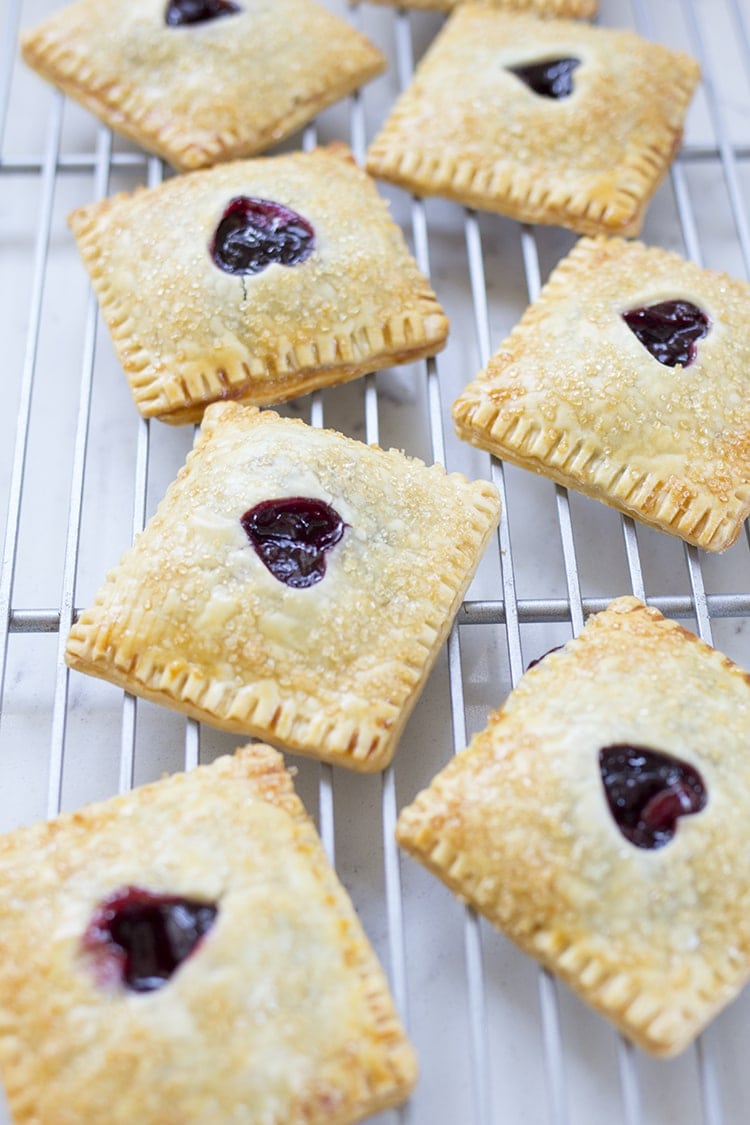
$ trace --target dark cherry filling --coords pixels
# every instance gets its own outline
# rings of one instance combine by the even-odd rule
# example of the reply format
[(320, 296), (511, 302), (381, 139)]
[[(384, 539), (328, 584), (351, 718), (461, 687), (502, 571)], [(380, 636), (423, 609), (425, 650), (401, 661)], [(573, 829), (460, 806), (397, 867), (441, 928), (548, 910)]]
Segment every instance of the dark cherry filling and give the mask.
[(165, 23), (171, 27), (183, 26), (207, 21), (220, 17), (236, 13), (241, 10), (240, 5), (229, 0), (169, 0), (165, 12)]
[(711, 324), (705, 313), (691, 302), (682, 300), (671, 300), (631, 310), (623, 314), (623, 318), (630, 329), (653, 356), (664, 365), (673, 367), (678, 364), (687, 367), (696, 359), (697, 341), (706, 336)]
[(509, 71), (521, 79), (535, 93), (541, 96), (556, 99), (562, 99), (570, 96), (573, 91), (573, 72), (580, 64), (580, 60), (573, 57), (563, 57), (539, 62), (509, 67)]
[(537, 658), (531, 660), (526, 667), (526, 671), (527, 671), (541, 663), (548, 655), (561, 650), (565, 646), (559, 645), (548, 650)]
[(231, 274), (252, 274), (260, 272), (272, 263), (291, 266), (304, 262), (314, 250), (314, 229), (305, 218), (281, 204), (269, 200), (240, 196), (229, 203), (215, 232), (211, 249), (212, 258), (218, 267)]
[(674, 837), (678, 817), (700, 812), (708, 801), (705, 785), (697, 769), (684, 761), (656, 750), (624, 744), (617, 744), (600, 749), (599, 756), (601, 776), (610, 810), (622, 834), (637, 847), (653, 849), (662, 847)]
[(190, 955), (213, 924), (217, 914), (217, 905), (176, 896), (168, 896), (137, 887), (129, 886), (118, 890), (102, 903), (89, 924), (83, 939), (83, 948), (94, 955), (99, 974), (104, 982), (119, 980), (133, 991), (144, 992), (161, 988), (185, 959)]
[(321, 500), (301, 497), (290, 497), (264, 501), (242, 514), (241, 524), (257, 554), (268, 569), (279, 581), (293, 588), (307, 588), (323, 579), (326, 569), (325, 553), (340, 541), (347, 525), (333, 508)]

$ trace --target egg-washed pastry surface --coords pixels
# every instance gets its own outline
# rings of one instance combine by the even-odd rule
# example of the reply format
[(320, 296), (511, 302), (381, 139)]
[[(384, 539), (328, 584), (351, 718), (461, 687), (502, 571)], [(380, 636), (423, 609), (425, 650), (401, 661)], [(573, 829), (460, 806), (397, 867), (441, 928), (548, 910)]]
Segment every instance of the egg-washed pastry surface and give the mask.
[(628, 596), (589, 620), (580, 636), (532, 667), (488, 723), (399, 817), (397, 833), (403, 847), (644, 1049), (664, 1057), (681, 1051), (742, 988), (750, 971), (750, 677), (733, 663), (655, 610)]
[(311, 0), (215, 0), (207, 2), (168, 0), (76, 0), (21, 36), (22, 55), (29, 65), (116, 130), (184, 171), (259, 152), (288, 136), (326, 107), (381, 72), (386, 62), (380, 51), (345, 21)]
[[(596, 16), (600, 0), (474, 0), (475, 3), (484, 4), (489, 7), (515, 12), (526, 12), (545, 17), (565, 17), (586, 18)], [(472, 0), (371, 0), (373, 2), (408, 8), (429, 9), (448, 11)]]
[(72, 628), (66, 648), (70, 666), (115, 682), (133, 693), (167, 705), (221, 728), (265, 738), (291, 750), (365, 771), (382, 769), (390, 760), (403, 727), (446, 636), (500, 512), (496, 488), (405, 456), (249, 407), (219, 403), (208, 409), (196, 446), (151, 521)]
[(648, 204), (681, 144), (684, 116), (699, 76), (698, 64), (687, 55), (646, 40), (628, 30), (594, 27), (571, 20), (546, 20), (472, 4), (457, 8), (419, 65), (411, 86), (402, 94), (369, 149), (367, 167), (374, 174), (418, 194), (444, 196), (474, 208), (495, 211), (521, 221), (560, 225), (584, 234), (638, 234)]
[(734, 543), (750, 510), (750, 329), (747, 316), (750, 285), (696, 265), (673, 252), (635, 242), (583, 238), (553, 272), (539, 296), (487, 365), (454, 403), (453, 414), (459, 436), (510, 461), (542, 474), (700, 547), (719, 552)]
[(409, 362), (440, 351), (447, 337), (449, 323), (371, 179), (355, 165), (346, 146), (335, 145), (310, 152), (234, 163), (172, 179), (157, 187), (117, 196), (77, 210), (69, 219), (138, 409), (145, 416), (180, 423), (198, 420), (208, 402), (230, 398), (258, 405), (275, 403), (395, 364)]
[(415, 1058), (394, 1009), (381, 968), (276, 751), (258, 744), (196, 769), (0, 838), (0, 899), (3, 921), (0, 937), (0, 1065), (14, 1121), (46, 1125), (105, 1121), (118, 1125), (196, 1125), (234, 1121), (254, 1125), (347, 1125), (405, 1099), (416, 1078)]

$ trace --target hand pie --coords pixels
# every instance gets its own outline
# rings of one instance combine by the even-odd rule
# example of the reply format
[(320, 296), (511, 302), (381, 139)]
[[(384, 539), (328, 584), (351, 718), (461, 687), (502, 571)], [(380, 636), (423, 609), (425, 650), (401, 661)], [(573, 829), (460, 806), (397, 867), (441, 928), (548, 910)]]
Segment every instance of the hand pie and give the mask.
[[(518, 12), (532, 12), (543, 17), (557, 16), (562, 17), (594, 17), (598, 10), (599, 0), (473, 0), (477, 3), (483, 3), (492, 8)], [(471, 0), (372, 0), (372, 2), (407, 8), (424, 9), (433, 9), (447, 11)]]
[(368, 171), (418, 194), (445, 196), (473, 208), (499, 212), (521, 221), (561, 225), (585, 234), (638, 234), (647, 206), (681, 143), (683, 120), (699, 74), (698, 64), (686, 55), (645, 40), (630, 31), (593, 27), (581, 22), (540, 19), (469, 4), (456, 10), (424, 57), (409, 88), (402, 94), (368, 152)]
[(185, 171), (256, 153), (288, 136), (324, 109), (382, 71), (386, 61), (378, 49), (346, 22), (309, 0), (112, 0), (76, 0), (21, 37), (22, 56), (30, 66), (117, 131)]
[(750, 286), (686, 261), (673, 252), (624, 241), (583, 238), (556, 269), (539, 296), (486, 367), (454, 403), (453, 414), (459, 436), (510, 461), (543, 474), (701, 547), (720, 552), (734, 542), (750, 509), (750, 327), (748, 317)]
[(740, 991), (750, 972), (750, 920), (746, 892), (750, 879), (750, 678), (729, 660), (634, 598), (621, 598), (590, 620), (581, 635), (531, 668), (487, 726), (401, 814), (396, 832), (403, 847), (644, 1049), (665, 1057), (681, 1051), (712, 1017)]
[(346, 1125), (405, 1099), (415, 1080), (415, 1058), (400, 1026), (380, 966), (275, 750), (256, 744), (213, 763), (0, 838), (0, 896), (3, 924), (0, 934), (0, 1064), (15, 1122), (106, 1122), (117, 1125), (197, 1125), (234, 1121), (254, 1125)]
[(367, 772), (382, 769), (390, 760), (403, 727), (451, 625), (488, 538), (499, 520), (499, 500), (494, 485), (453, 474), (405, 456), (249, 407), (220, 403), (208, 409), (195, 448), (150, 523), (73, 627), (67, 645), (68, 665), (115, 682), (133, 693), (170, 706), (220, 728), (270, 739), (288, 749)]
[(73, 213), (69, 220), (140, 412), (178, 423), (198, 420), (209, 401), (232, 398), (258, 405), (278, 402), (388, 366), (434, 354), (444, 346), (449, 324), (425, 277), (419, 271), (372, 180), (356, 166), (343, 144), (324, 149), (225, 165), (92, 204)]

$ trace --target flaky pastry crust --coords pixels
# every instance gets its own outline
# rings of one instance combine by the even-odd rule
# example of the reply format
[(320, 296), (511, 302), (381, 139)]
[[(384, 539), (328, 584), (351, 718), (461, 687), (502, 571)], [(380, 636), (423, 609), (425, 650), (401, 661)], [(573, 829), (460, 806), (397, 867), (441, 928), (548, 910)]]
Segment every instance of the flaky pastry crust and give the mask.
[[(697, 63), (687, 55), (643, 39), (630, 31), (596, 27), (570, 20), (546, 20), (470, 4), (457, 8), (419, 65), (411, 86), (402, 94), (368, 151), (367, 166), (371, 173), (421, 195), (441, 195), (474, 208), (498, 212), (522, 221), (560, 225), (584, 234), (638, 234), (648, 204), (681, 143), (684, 116), (700, 73)], [(578, 58), (571, 96), (558, 99), (537, 95), (507, 68), (564, 57)]]
[[(0, 838), (0, 1062), (15, 1123), (73, 1125), (105, 1121), (115, 1125), (193, 1125), (233, 1121), (247, 1125), (347, 1125), (404, 1099), (415, 1081), (415, 1056), (400, 1026), (379, 964), (295, 792), (279, 753), (259, 744), (213, 763)], [(160, 989), (142, 994), (97, 981), (81, 940), (98, 905), (123, 885), (217, 903), (219, 913), (209, 934)]]
[[(734, 543), (750, 510), (750, 332), (747, 319), (750, 287), (662, 249), (624, 241), (583, 238), (554, 271), (544, 289), (491, 360), (454, 403), (453, 414), (459, 436), (510, 461), (543, 474), (700, 547), (720, 552)], [(625, 312), (668, 300), (688, 300), (709, 316), (709, 333), (697, 343), (696, 359), (688, 367), (664, 365), (654, 358), (621, 318)]]
[[(397, 833), (403, 847), (644, 1049), (665, 1057), (683, 1050), (711, 1018), (739, 992), (750, 974), (750, 765), (747, 748), (750, 731), (750, 677), (732, 662), (656, 611), (629, 597), (619, 599), (589, 621), (581, 635), (531, 668), (489, 722), (399, 817)], [(607, 805), (597, 758), (600, 747), (622, 743), (655, 748), (697, 766), (706, 784), (708, 799), (702, 812), (680, 819), (673, 840), (655, 851), (637, 847), (622, 836)]]
[(242, 0), (241, 10), (226, 17), (181, 27), (168, 27), (165, 21), (166, 0), (76, 0), (21, 36), (22, 57), (39, 74), (85, 106), (109, 126), (185, 171), (256, 153), (289, 136), (318, 113), (385, 69), (383, 53), (347, 23), (311, 0)]
[[(435, 354), (445, 345), (449, 324), (428, 282), (409, 253), (402, 234), (370, 178), (356, 166), (347, 147), (339, 144), (312, 151), (231, 164), (173, 179), (153, 189), (141, 189), (80, 208), (69, 220), (139, 411), (145, 416), (180, 423), (198, 421), (209, 401), (236, 399), (257, 405), (277, 403), (318, 388), (347, 381), (377, 369)], [(210, 252), (216, 228), (231, 200), (241, 196), (271, 200), (300, 213), (315, 229), (315, 249), (307, 260), (289, 267), (275, 263), (253, 275), (230, 275), (215, 265)]]
[[(194, 449), (152, 520), (70, 631), (66, 656), (69, 666), (108, 679), (134, 693), (175, 708), (218, 727), (268, 739), (297, 752), (365, 771), (381, 770), (391, 758), (401, 732), (450, 627), (486, 543), (500, 516), (495, 486), (386, 450), (236, 403), (209, 407)], [(301, 495), (330, 504), (347, 525), (341, 542), (330, 552), (324, 578), (310, 588), (294, 589), (278, 580), (259, 559), (240, 523), (240, 516), (262, 501)]]

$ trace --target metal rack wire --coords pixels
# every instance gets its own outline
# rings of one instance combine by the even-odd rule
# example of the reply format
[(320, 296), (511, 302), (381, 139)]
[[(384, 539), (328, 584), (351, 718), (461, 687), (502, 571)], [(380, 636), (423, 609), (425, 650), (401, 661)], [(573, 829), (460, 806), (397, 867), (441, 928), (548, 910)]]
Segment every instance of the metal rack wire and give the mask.
[[(528, 227), (383, 187), (423, 269), (430, 273), (452, 321), (451, 343), (439, 359), (377, 375), (289, 406), (315, 425), (327, 425), (477, 475), (492, 475), (503, 495), (503, 521), (390, 768), (375, 779), (298, 761), (298, 787), (384, 964), (421, 1059), (422, 1079), (409, 1105), (376, 1118), (379, 1125), (601, 1125), (732, 1125), (746, 1120), (750, 1088), (741, 1045), (750, 1030), (750, 1002), (743, 995), (680, 1060), (657, 1064), (632, 1047), (396, 850), (393, 831), (398, 810), (476, 730), (521, 675), (528, 660), (581, 629), (586, 615), (621, 593), (635, 592), (750, 668), (750, 536), (716, 559), (529, 474), (493, 462), (454, 439), (449, 404), (499, 343), (573, 239), (567, 232)], [(40, 818), (234, 749), (236, 740), (66, 672), (61, 655), (72, 618), (152, 510), (191, 444), (192, 432), (146, 423), (136, 416), (64, 223), (69, 209), (120, 188), (159, 182), (166, 169), (111, 134), (16, 64), (17, 33), (60, 5), (52, 0), (3, 0), (0, 21), (0, 268), (5, 409), (0, 420), (0, 491), (5, 498), (0, 603), (0, 830)], [(740, 277), (750, 274), (750, 13), (747, 0), (601, 0), (600, 24), (627, 27), (690, 52), (700, 60), (705, 78), (688, 121), (684, 148), (650, 210), (643, 238)], [(388, 74), (292, 139), (291, 148), (344, 137), (358, 157), (440, 24), (440, 15), (328, 1), (381, 45), (392, 61)]]

